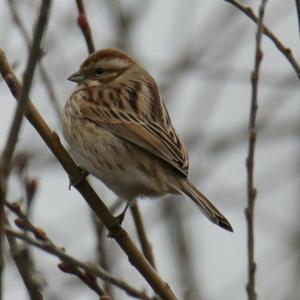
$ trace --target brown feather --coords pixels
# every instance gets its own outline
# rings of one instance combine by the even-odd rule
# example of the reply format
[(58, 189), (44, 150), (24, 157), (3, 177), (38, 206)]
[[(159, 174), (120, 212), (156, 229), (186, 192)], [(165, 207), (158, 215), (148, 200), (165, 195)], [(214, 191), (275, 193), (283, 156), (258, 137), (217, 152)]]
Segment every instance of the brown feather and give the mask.
[(101, 113), (104, 108), (101, 109), (97, 106), (90, 105), (89, 103), (83, 103), (80, 108), (81, 117), (90, 121), (100, 127), (105, 129), (145, 150), (167, 162), (181, 172), (184, 176), (188, 176), (188, 167), (187, 154), (185, 148), (182, 143), (174, 143), (174, 139), (170, 136), (168, 131), (163, 127), (159, 127), (155, 126), (149, 122), (140, 121), (138, 122), (132, 120), (128, 121), (122, 118), (120, 114), (115, 109), (110, 111), (111, 118), (107, 118), (105, 114)]
[(165, 105), (160, 96), (156, 82), (144, 68), (124, 52), (116, 49), (103, 49), (97, 51), (88, 57), (82, 64), (79, 71), (70, 76), (69, 79), (78, 83), (76, 89), (65, 106), (64, 117), (64, 133), (70, 145), (74, 157), (79, 165), (101, 180), (120, 197), (129, 201), (141, 196), (162, 196), (169, 193), (184, 193), (194, 201), (211, 221), (232, 232), (231, 224), (187, 178), (189, 165), (187, 152), (183, 143), (174, 128)]

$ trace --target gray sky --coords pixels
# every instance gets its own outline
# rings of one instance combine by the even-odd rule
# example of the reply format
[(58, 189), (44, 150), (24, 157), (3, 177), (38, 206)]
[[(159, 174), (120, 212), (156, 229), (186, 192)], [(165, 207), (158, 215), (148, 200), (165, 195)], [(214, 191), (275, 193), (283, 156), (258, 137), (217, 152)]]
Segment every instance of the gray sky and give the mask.
[[(168, 1), (120, 1), (123, 13), (138, 11), (128, 35), (118, 32), (115, 17), (106, 1), (86, 1), (86, 7), (97, 49), (121, 45), (120, 36), (125, 39), (128, 52), (136, 56), (157, 79), (175, 125), (187, 144), (190, 154), (190, 172), (192, 181), (209, 197), (231, 222), (234, 228), (234, 234), (223, 231), (206, 220), (190, 201), (185, 198), (157, 200), (141, 200), (140, 204), (149, 237), (152, 243), (159, 272), (181, 298), (185, 289), (179, 277), (180, 270), (174, 268), (173, 246), (162, 209), (162, 201), (175, 201), (181, 212), (196, 280), (204, 300), (231, 299), (246, 299), (245, 287), (247, 279), (246, 234), (244, 211), (246, 204), (246, 177), (245, 160), (247, 153), (247, 131), (251, 90), (250, 73), (253, 68), (256, 28), (250, 19), (224, 1), (181, 1)], [(298, 299), (299, 261), (298, 245), (299, 207), (299, 111), (298, 80), (292, 67), (269, 39), (264, 36), (262, 44), (264, 53), (259, 90), (258, 131), (255, 173), (255, 184), (258, 190), (255, 226), (256, 232), (257, 288), (260, 299)], [(67, 252), (85, 261), (92, 261), (95, 257), (95, 238), (89, 209), (75, 190), (68, 191), (68, 178), (31, 126), (26, 121), (20, 137), (18, 150), (34, 154), (29, 171), (40, 183), (33, 211), (33, 222), (44, 229), (57, 244), (66, 248)], [(74, 87), (66, 78), (77, 69), (87, 53), (83, 38), (76, 24), (76, 5), (71, 1), (54, 1), (43, 46), (46, 52), (43, 63), (53, 82), (61, 108)], [(77, 279), (61, 272), (56, 267), (58, 260), (35, 249), (37, 267), (47, 282), (44, 299), (96, 299), (95, 294), (79, 283)], [(299, 58), (299, 35), (294, 1), (268, 1), (265, 22), (281, 41)], [(10, 15), (6, 1), (0, 1), (0, 42), (11, 63), (16, 64), (16, 73), (21, 77), (27, 56), (26, 46)], [(108, 239), (107, 246), (112, 256), (112, 272), (137, 287), (151, 289), (129, 263), (114, 241)], [(51, 127), (60, 133), (60, 126), (54, 111), (49, 103), (46, 91), (37, 71), (31, 95), (32, 100)], [(2, 108), (0, 112), (0, 146), (3, 147), (16, 104), (2, 80), (0, 86)], [(21, 280), (16, 280), (17, 271), (8, 259), (5, 277), (5, 300), (25, 299), (26, 295)], [(16, 1), (22, 19), (30, 33), (37, 13), (37, 1)], [(94, 186), (106, 203), (113, 203), (115, 196), (96, 180), (92, 180)], [(9, 200), (20, 198), (20, 189), (15, 179), (10, 183)], [(128, 214), (124, 226), (136, 241), (135, 229)], [(183, 56), (187, 56), (193, 67), (173, 67)], [(259, 1), (246, 1), (257, 11)], [(115, 299), (131, 299), (119, 291)]]

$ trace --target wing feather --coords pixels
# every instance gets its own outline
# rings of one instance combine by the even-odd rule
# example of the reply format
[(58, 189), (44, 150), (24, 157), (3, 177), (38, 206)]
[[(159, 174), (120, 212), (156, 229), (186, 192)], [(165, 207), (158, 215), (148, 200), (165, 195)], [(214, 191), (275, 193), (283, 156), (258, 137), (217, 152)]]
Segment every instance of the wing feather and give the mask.
[(126, 118), (124, 118), (125, 112), (115, 108), (100, 107), (89, 103), (80, 104), (80, 117), (84, 118), (122, 138), (130, 142), (167, 162), (179, 171), (186, 177), (188, 174), (188, 160), (187, 153), (183, 144), (172, 127), (169, 126), (165, 128), (163, 125), (155, 123), (149, 121), (141, 120), (136, 116), (132, 119), (130, 114), (126, 114)]

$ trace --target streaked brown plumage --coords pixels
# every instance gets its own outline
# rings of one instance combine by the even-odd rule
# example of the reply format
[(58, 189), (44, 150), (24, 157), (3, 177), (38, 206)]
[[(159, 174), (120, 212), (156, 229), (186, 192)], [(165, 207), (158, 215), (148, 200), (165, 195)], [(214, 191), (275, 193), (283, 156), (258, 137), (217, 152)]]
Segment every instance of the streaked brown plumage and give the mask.
[(70, 146), (73, 157), (82, 168), (97, 177), (118, 195), (128, 201), (132, 201), (138, 197), (147, 196), (153, 197), (168, 194), (185, 194), (194, 201), (211, 221), (227, 230), (232, 231), (232, 227), (225, 217), (212, 205), (206, 197), (199, 192), (187, 178), (189, 166), (188, 157), (184, 144), (173, 127), (167, 110), (160, 96), (156, 82), (148, 72), (132, 58), (122, 51), (115, 49), (103, 49), (91, 54), (82, 64), (79, 71), (73, 74), (69, 79), (78, 83), (77, 87), (66, 103), (63, 116), (64, 128), (64, 134)]

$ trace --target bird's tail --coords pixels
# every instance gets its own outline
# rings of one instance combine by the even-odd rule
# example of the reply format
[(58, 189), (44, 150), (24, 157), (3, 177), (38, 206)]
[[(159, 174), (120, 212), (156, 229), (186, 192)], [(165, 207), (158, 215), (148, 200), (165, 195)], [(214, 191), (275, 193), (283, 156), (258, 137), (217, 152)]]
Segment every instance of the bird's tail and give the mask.
[(208, 218), (210, 221), (216, 224), (226, 230), (233, 232), (232, 226), (229, 222), (217, 209), (201, 192), (197, 190), (194, 186), (189, 180), (185, 179), (186, 180), (182, 181), (182, 185), (181, 189), (183, 193), (187, 195), (188, 197), (194, 201), (201, 210)]

